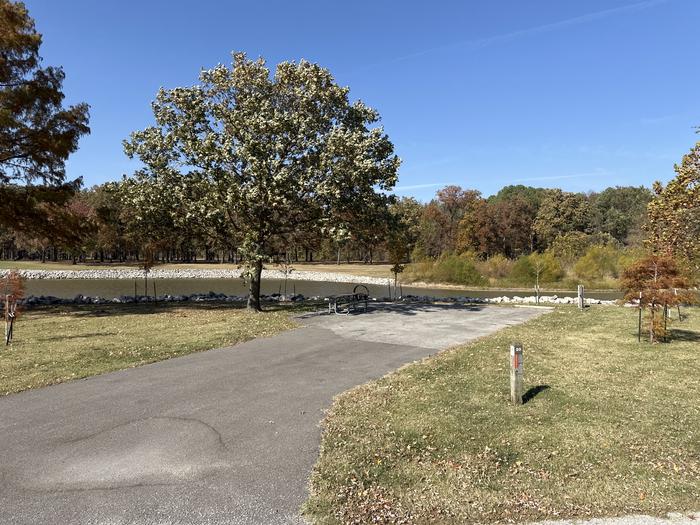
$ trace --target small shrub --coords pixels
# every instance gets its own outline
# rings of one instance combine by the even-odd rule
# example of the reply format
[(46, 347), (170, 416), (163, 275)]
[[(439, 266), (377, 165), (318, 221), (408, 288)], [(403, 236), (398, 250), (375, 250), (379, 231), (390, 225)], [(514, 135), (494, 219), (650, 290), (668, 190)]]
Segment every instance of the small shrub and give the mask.
[(433, 280), (437, 282), (446, 282), (455, 284), (472, 285), (485, 285), (485, 278), (479, 273), (471, 257), (465, 256), (449, 255), (440, 258), (435, 264), (433, 270)]
[(618, 278), (620, 271), (621, 251), (610, 245), (596, 245), (590, 247), (586, 252), (576, 263), (574, 267), (574, 273), (579, 279), (591, 281), (600, 280), (608, 278)]
[(445, 255), (436, 260), (425, 260), (416, 262), (409, 265), (406, 270), (407, 277), (412, 280), (438, 283), (442, 282), (447, 283), (474, 286), (482, 286), (487, 284), (486, 280), (479, 272), (472, 258), (467, 255)]
[(513, 268), (513, 261), (500, 254), (498, 254), (489, 258), (485, 261), (480, 262), (476, 267), (487, 277), (493, 279), (503, 279), (509, 276)]
[(532, 286), (531, 285), (556, 282), (562, 278), (564, 274), (561, 265), (555, 256), (552, 253), (546, 252), (542, 254), (536, 253), (519, 257), (513, 265), (510, 275), (510, 280), (516, 284)]

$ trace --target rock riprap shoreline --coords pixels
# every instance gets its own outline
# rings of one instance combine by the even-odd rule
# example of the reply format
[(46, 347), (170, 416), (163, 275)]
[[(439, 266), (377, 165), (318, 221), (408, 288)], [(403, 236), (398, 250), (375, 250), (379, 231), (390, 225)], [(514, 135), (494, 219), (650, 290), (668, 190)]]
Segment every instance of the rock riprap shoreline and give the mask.
[[(22, 302), (27, 305), (76, 304), (112, 304), (154, 301), (163, 302), (208, 301), (241, 302), (248, 300), (246, 295), (228, 295), (211, 291), (207, 293), (198, 293), (186, 295), (162, 295), (155, 298), (144, 296), (127, 296), (109, 297), (77, 295), (72, 298), (62, 298), (50, 296), (28, 296)], [(19, 274), (29, 280), (51, 279), (56, 280), (94, 280), (107, 279), (132, 280), (144, 278), (144, 271), (139, 269), (98, 269), (94, 270), (18, 270)], [(362, 284), (385, 286), (393, 284), (392, 279), (330, 272), (302, 271), (293, 271), (286, 274), (286, 278), (292, 280), (337, 283)], [(454, 297), (446, 297), (427, 295), (404, 295), (400, 300), (406, 302), (432, 302), (498, 304), (538, 304), (537, 298), (532, 296), (505, 295), (491, 298), (462, 296)], [(148, 272), (148, 279), (228, 279), (241, 278), (243, 270), (237, 269), (154, 269)], [(322, 301), (324, 296), (305, 297), (300, 294), (286, 296), (278, 294), (261, 296), (265, 302), (279, 302)], [(555, 295), (542, 295), (539, 299), (539, 304), (576, 304), (576, 297), (559, 297)], [(285, 280), (285, 273), (279, 270), (263, 270), (262, 279)], [(613, 300), (603, 300), (587, 298), (585, 304), (618, 304)], [(389, 301), (389, 297), (374, 297), (374, 301)], [(8, 274), (10, 270), (0, 270), (0, 279)]]
[[(62, 298), (51, 296), (29, 296), (21, 300), (20, 304), (30, 306), (95, 304), (99, 305), (156, 302), (223, 302), (234, 303), (247, 301), (247, 296), (231, 295), (209, 291), (211, 292), (184, 295), (138, 296), (122, 296), (110, 298), (98, 296), (91, 296), (77, 295), (72, 298)], [(516, 304), (531, 305), (576, 304), (576, 298), (551, 296), (541, 296), (538, 303), (535, 296), (496, 297), (492, 298), (466, 297), (441, 297), (408, 295), (395, 300), (388, 297), (374, 297), (370, 300), (374, 302), (431, 303), (475, 304)], [(277, 302), (297, 303), (308, 302), (316, 303), (327, 300), (327, 297), (320, 296), (306, 297), (301, 294), (287, 295), (279, 294), (261, 295), (261, 300), (268, 303)], [(586, 305), (616, 305), (617, 301), (612, 301), (593, 299), (585, 299)]]

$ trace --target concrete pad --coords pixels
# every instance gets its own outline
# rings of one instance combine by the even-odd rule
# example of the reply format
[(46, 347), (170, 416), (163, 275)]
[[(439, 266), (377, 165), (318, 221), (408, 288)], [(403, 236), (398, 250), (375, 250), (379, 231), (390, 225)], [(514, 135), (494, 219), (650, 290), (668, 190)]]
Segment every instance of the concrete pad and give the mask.
[[(370, 306), (367, 312), (354, 312), (347, 315), (333, 315), (309, 317), (305, 322), (327, 328), (332, 331), (336, 336), (352, 340), (414, 346), (430, 349), (439, 350), (492, 333), (498, 329), (520, 323), (533, 317), (532, 309), (491, 307), (484, 305), (462, 305), (456, 304), (440, 305), (379, 304)], [(551, 311), (551, 307), (544, 310)]]
[(502, 327), (540, 315), (544, 310), (494, 307), (410, 306), (375, 309), (365, 314), (345, 316), (315, 316), (304, 319), (306, 327), (231, 347), (199, 353), (140, 367), (0, 398), (0, 523), (27, 524), (201, 524), (302, 523), (298, 510), (305, 499), (308, 476), (317, 457), (320, 435), (319, 422), (336, 394), (449, 346), (491, 333)]

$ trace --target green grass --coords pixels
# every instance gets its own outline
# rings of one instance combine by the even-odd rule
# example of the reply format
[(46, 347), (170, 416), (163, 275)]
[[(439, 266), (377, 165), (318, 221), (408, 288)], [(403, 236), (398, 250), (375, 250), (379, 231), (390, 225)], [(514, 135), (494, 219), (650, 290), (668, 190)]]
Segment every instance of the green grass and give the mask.
[(298, 326), (291, 318), (288, 309), (279, 308), (259, 314), (250, 313), (238, 306), (201, 304), (184, 306), (126, 305), (59, 307), (29, 310), (22, 313), (15, 325), (14, 340), (10, 346), (0, 346), (0, 395), (6, 394), (141, 365), (191, 353), (234, 344), (258, 337), (265, 337)]
[[(338, 396), (325, 420), (320, 458), (312, 476), (310, 496), (304, 512), (315, 523), (472, 523), (519, 522), (558, 518), (662, 513), (670, 511), (698, 510), (700, 489), (700, 310), (688, 310), (689, 318), (675, 327), (674, 342), (654, 345), (636, 342), (636, 310), (616, 307), (596, 307), (580, 312), (573, 308), (558, 308), (552, 313), (441, 354)], [(524, 343), (526, 388), (539, 387), (540, 392), (518, 408), (508, 403), (508, 347), (513, 340)]]

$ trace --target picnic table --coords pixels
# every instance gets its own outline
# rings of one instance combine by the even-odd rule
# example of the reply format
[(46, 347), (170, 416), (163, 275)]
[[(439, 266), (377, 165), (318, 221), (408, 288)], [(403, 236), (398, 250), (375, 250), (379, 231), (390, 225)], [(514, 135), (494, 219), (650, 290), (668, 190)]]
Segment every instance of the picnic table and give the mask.
[(342, 294), (329, 296), (327, 299), (329, 303), (329, 313), (348, 315), (351, 311), (357, 311), (361, 305), (363, 312), (367, 310), (369, 299), (369, 289), (364, 285), (360, 284), (355, 286), (352, 293), (348, 294)]

